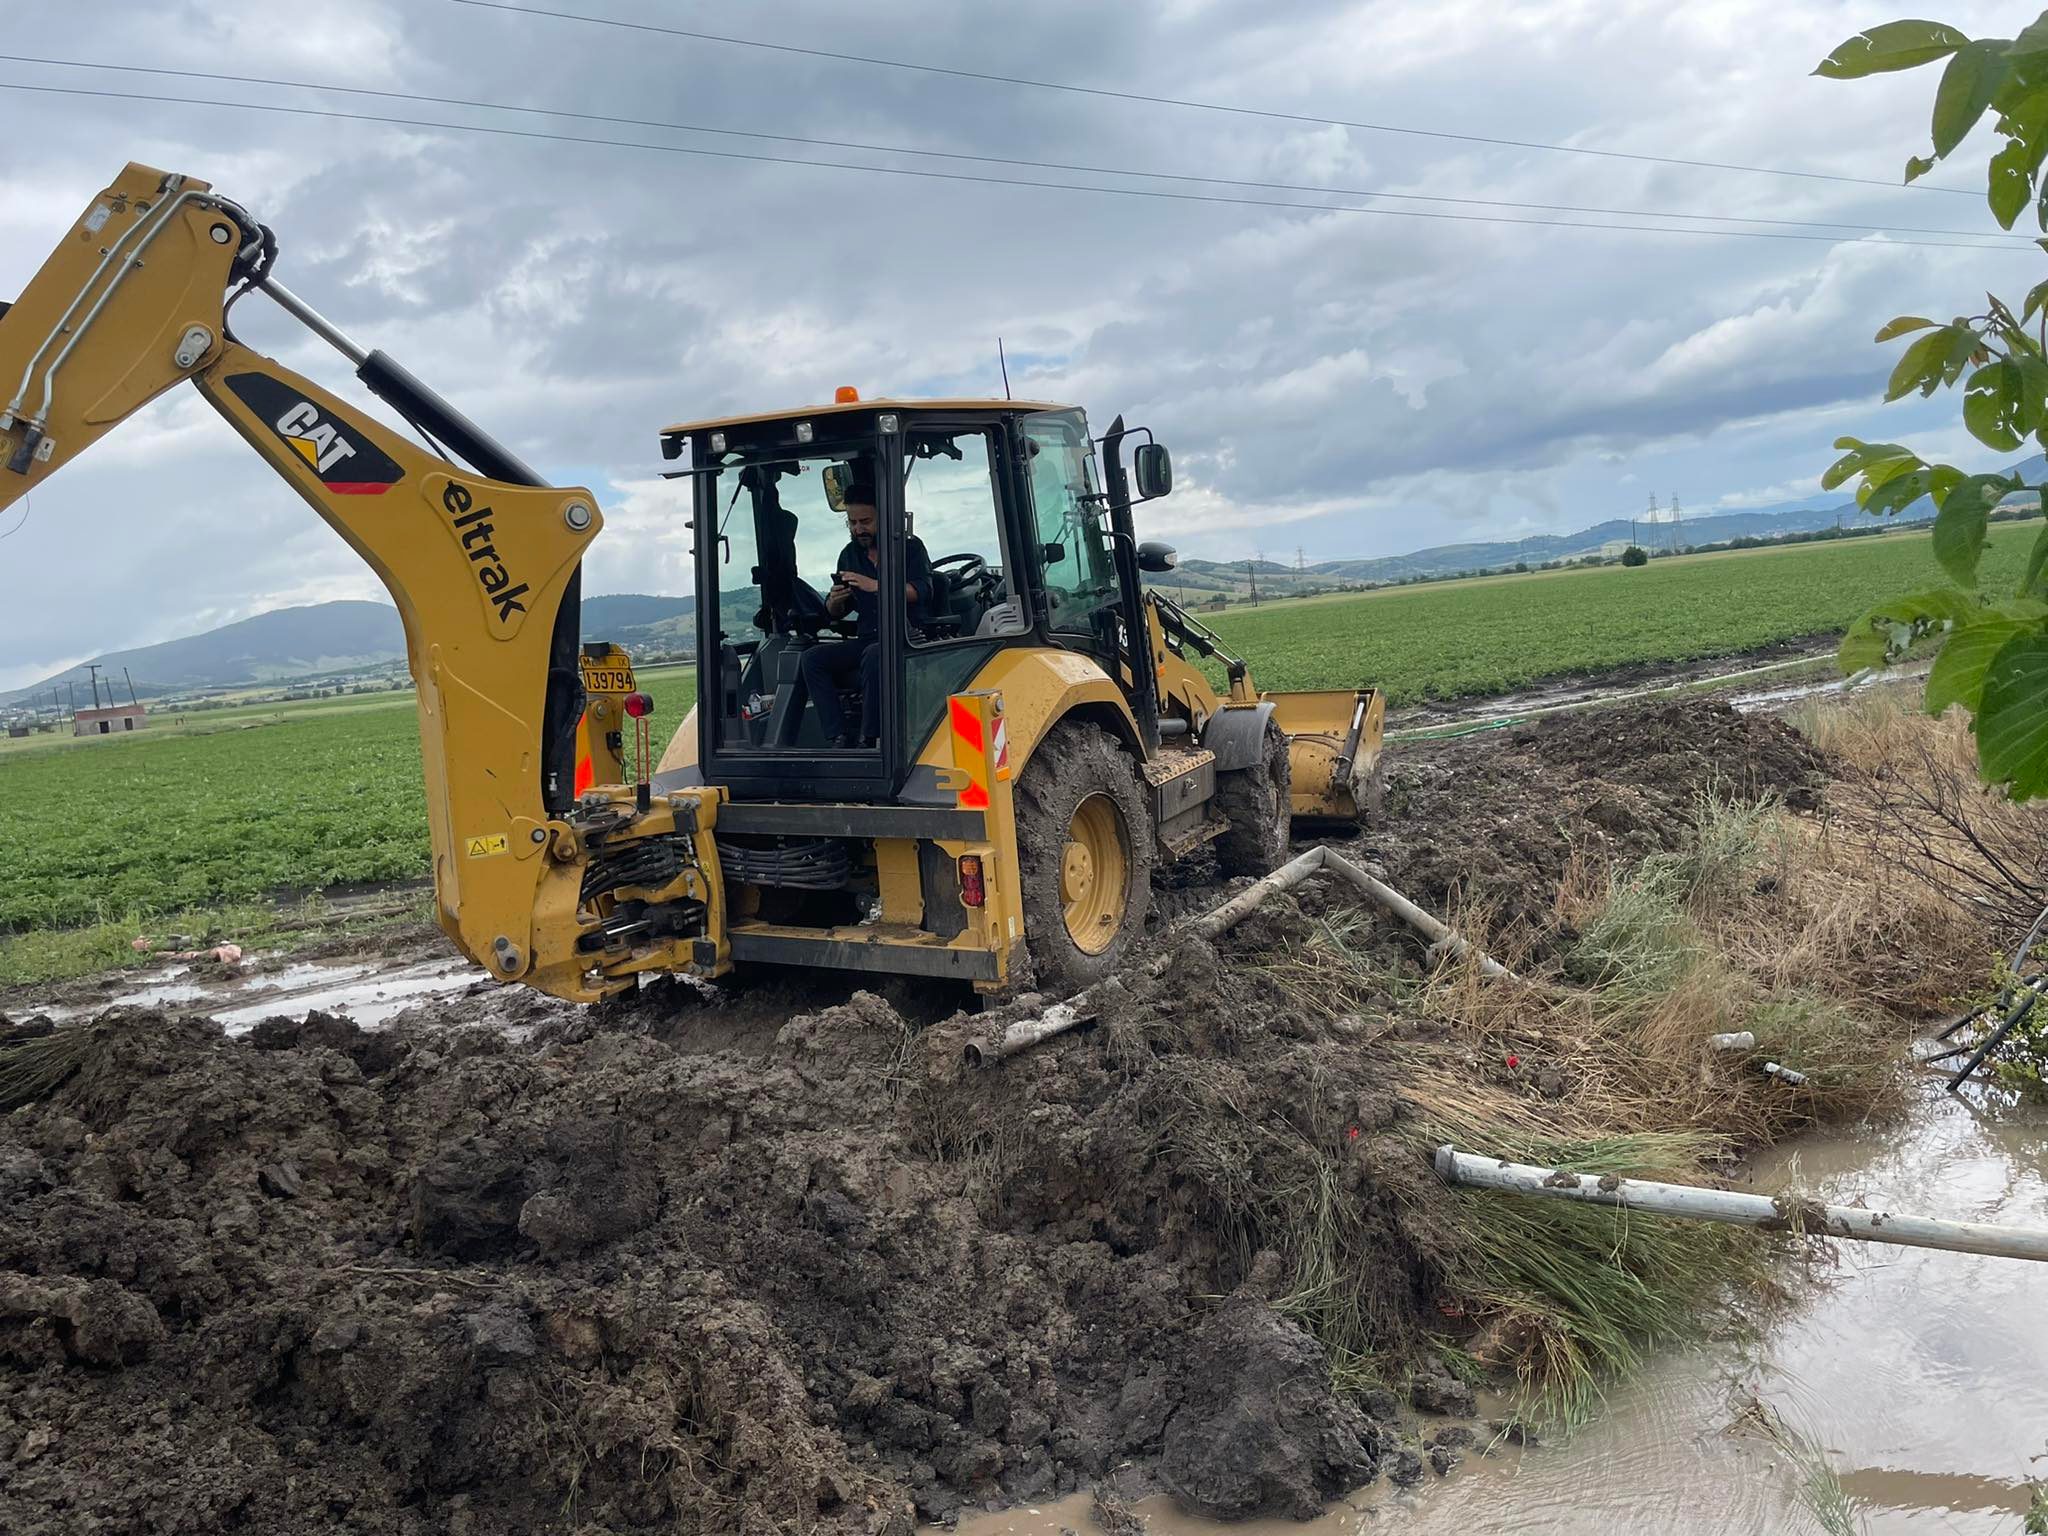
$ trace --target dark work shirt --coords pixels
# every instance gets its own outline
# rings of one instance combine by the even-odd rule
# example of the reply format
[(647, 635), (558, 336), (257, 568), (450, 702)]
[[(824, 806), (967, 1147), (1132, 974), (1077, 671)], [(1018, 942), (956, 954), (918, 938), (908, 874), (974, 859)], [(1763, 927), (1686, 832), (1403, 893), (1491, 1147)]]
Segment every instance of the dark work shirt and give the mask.
[[(906, 542), (904, 579), (917, 592), (916, 600), (909, 605), (908, 618), (912, 626), (926, 623), (926, 610), (932, 598), (932, 576), (929, 559), (921, 540), (912, 535)], [(877, 641), (880, 637), (878, 594), (855, 589), (852, 594), (854, 607), (858, 617), (857, 638)], [(879, 550), (864, 553), (856, 543), (849, 542), (841, 552), (833, 571), (855, 571), (879, 579)]]

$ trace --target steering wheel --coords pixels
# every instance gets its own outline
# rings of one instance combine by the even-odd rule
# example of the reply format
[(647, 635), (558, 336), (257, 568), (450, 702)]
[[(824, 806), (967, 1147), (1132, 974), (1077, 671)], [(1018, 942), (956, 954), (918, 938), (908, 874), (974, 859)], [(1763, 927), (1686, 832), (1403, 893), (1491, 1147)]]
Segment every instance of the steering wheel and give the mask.
[(985, 600), (995, 583), (985, 558), (973, 552), (960, 552), (930, 562), (932, 571), (946, 574), (951, 582), (961, 586), (974, 585), (983, 589), (982, 595)]

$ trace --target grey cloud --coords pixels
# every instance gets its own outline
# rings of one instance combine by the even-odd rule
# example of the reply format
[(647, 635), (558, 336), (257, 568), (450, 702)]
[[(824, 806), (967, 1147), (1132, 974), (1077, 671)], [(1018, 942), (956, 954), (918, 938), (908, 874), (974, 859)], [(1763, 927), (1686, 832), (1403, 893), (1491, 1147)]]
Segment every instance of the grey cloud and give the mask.
[[(1728, 474), (1698, 499), (1808, 476), (1845, 403), (1876, 400), (1884, 358), (1866, 339), (1887, 314), (2030, 279), (2025, 260), (1944, 251), (1628, 236), (1128, 199), (193, 108), (0, 94), (0, 292), (21, 283), (94, 188), (128, 157), (208, 175), (278, 229), (284, 280), (367, 343), (385, 347), (540, 465), (623, 493), (593, 582), (678, 574), (673, 528), (652, 475), (656, 429), (681, 416), (799, 404), (845, 383), (898, 393), (996, 390), (995, 336), (1006, 338), (1017, 389), (1147, 421), (1177, 450), (1186, 491), (1149, 513), (1199, 553), (1231, 554), (1281, 521), (1331, 555), (1590, 521), (1639, 458)], [(1484, 0), (1168, 0), (1108, 7), (1068, 0), (1005, 8), (795, 1), (718, 15), (736, 31), (1016, 74), (1483, 133), (1890, 176), (1920, 136), (1931, 77), (1836, 86), (1805, 78), (1813, 58), (1868, 19), (1866, 6)], [(1852, 219), (1985, 220), (1966, 200), (1565, 157), (1010, 88), (504, 15), (434, 0), (339, 0), (318, 13), (112, 0), (48, 15), (38, 46), (54, 55), (281, 76), (972, 153), (1548, 202)], [(0, 565), (52, 573), (0, 618), (0, 680), (91, 649), (140, 641), (363, 576), (354, 558), (204, 410), (164, 404), (38, 494), (26, 529), (0, 546)], [(1043, 173), (218, 85), (116, 77), (113, 88), (287, 102), (761, 153), (1026, 177)], [(360, 399), (338, 360), (251, 298), (235, 317), (248, 336)], [(659, 23), (711, 13), (633, 0), (589, 8)], [(4, 78), (71, 84), (102, 78), (12, 67)], [(1957, 3), (1965, 28), (2001, 8)]]

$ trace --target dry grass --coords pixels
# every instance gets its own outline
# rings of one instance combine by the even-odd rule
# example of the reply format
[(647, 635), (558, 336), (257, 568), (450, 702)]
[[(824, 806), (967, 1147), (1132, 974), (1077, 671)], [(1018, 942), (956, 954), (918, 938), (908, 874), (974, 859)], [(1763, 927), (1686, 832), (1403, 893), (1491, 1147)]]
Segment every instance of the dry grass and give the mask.
[(1977, 933), (1989, 928), (1992, 948), (2009, 947), (2048, 902), (2048, 806), (2016, 803), (1978, 779), (1975, 740), (1960, 709), (1933, 720), (1917, 709), (1917, 692), (1891, 687), (1827, 707), (1809, 705), (1792, 718), (1799, 730), (1835, 759), (1843, 778), (1831, 794), (1825, 836), (1845, 860), (1858, 860), (1901, 900), (1914, 891), (1920, 906), (1941, 905)]
[[(1838, 806), (1826, 817), (1797, 816), (1774, 803), (1702, 796), (1676, 849), (1620, 871), (1574, 860), (1556, 895), (1554, 932), (1532, 937), (1538, 955), (1512, 956), (1524, 983), (1487, 983), (1471, 965), (1448, 965), (1418, 980), (1371, 915), (1337, 909), (1267, 966), (1304, 1014), (1369, 1038), (1407, 1112), (1399, 1130), (1417, 1154), (1439, 1142), (1540, 1164), (1699, 1182), (1743, 1151), (1819, 1122), (1877, 1115), (1897, 1104), (1914, 1023), (1984, 982), (1991, 952), (1981, 917), (1890, 871), (1899, 846), (1840, 835)], [(1489, 1193), (1414, 1191), (1408, 1231), (1475, 1328), (1466, 1347), (1492, 1367), (1512, 1372), (1549, 1411), (1570, 1418), (1589, 1407), (1604, 1381), (1660, 1342), (1689, 1336), (1729, 1300), (1770, 1298), (1773, 1248), (1753, 1235), (1561, 1202), (1528, 1202)], [(1326, 1231), (1330, 1193), (1306, 1179), (1273, 1179), (1271, 1162), (1246, 1153), (1215, 1173), (1240, 1205), (1262, 1209), (1264, 1230)], [(1376, 1320), (1308, 1286), (1304, 1317), (1347, 1364), (1372, 1345)], [(1858, 703), (1859, 718), (1827, 739), (1863, 741), (1889, 731), (1896, 772), (1925, 772), (1897, 744), (1945, 726)], [(1297, 1273), (1339, 1275), (1358, 1260), (1339, 1221), (1336, 1243), (1297, 1242)], [(1708, 1037), (1749, 1030), (1754, 1052), (1715, 1052)], [(1489, 933), (1484, 913), (1444, 914), (1477, 942)], [(1759, 1070), (1771, 1059), (1808, 1075), (1796, 1090)]]

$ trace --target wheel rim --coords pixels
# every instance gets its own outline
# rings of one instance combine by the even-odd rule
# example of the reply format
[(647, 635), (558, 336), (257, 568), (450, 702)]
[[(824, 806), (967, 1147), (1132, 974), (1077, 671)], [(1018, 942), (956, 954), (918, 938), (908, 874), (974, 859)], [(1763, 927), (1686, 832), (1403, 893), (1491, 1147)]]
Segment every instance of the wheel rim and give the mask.
[(1130, 865), (1124, 820), (1111, 798), (1098, 792), (1085, 798), (1076, 809), (1068, 829), (1061, 860), (1061, 895), (1065, 923), (1070, 939), (1084, 954), (1099, 954), (1109, 948), (1118, 935), (1128, 896)]

